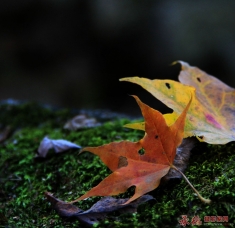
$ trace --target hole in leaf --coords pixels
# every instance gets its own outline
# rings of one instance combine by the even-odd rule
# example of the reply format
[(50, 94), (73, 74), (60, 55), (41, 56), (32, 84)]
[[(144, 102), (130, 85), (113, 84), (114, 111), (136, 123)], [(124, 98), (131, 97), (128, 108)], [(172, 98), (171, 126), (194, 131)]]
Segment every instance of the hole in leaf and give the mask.
[(158, 139), (158, 135), (157, 136), (156, 134), (155, 139)]
[(137, 152), (141, 155), (144, 155), (145, 153), (145, 152), (144, 148), (142, 148)]
[(129, 196), (132, 196), (135, 192), (136, 186), (132, 185), (134, 186), (130, 186), (127, 190), (126, 193), (131, 195)]
[(121, 201), (122, 198), (131, 197), (133, 196), (135, 192), (136, 186), (133, 185), (131, 186), (127, 189), (125, 193), (120, 193), (118, 196), (118, 197)]
[(201, 82), (201, 79), (199, 77), (197, 78), (198, 82)]
[(204, 136), (198, 136), (199, 139), (203, 140), (204, 138)]
[(165, 83), (166, 86), (169, 90), (171, 88), (169, 83)]

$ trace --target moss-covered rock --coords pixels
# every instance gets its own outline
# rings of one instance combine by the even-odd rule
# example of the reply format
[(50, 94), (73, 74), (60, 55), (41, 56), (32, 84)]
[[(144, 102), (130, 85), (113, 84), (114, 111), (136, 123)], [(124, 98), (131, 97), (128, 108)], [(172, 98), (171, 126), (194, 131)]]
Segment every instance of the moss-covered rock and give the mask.
[[(111, 173), (98, 157), (88, 153), (78, 154), (78, 150), (71, 150), (58, 154), (51, 150), (45, 159), (36, 159), (35, 155), (40, 142), (46, 135), (53, 139), (66, 139), (82, 146), (97, 146), (114, 141), (127, 140), (135, 141), (143, 137), (144, 132), (123, 128), (124, 124), (131, 121), (125, 118), (118, 118), (106, 122), (98, 127), (72, 131), (63, 129), (64, 123), (75, 114), (67, 110), (54, 110), (34, 104), (10, 105), (0, 105), (0, 126), (3, 131), (6, 126), (11, 126), (12, 132), (7, 139), (0, 144), (0, 227), (83, 227), (78, 221), (59, 217), (44, 197), (44, 191), (51, 191), (56, 197), (66, 201), (72, 201), (96, 185), (105, 177)], [(229, 223), (235, 224), (235, 176), (234, 172), (235, 162), (235, 143), (224, 145), (211, 145), (199, 143), (193, 151), (185, 174), (203, 196), (212, 200), (210, 205), (203, 204), (197, 197), (185, 181), (171, 181), (167, 184), (151, 192), (156, 201), (146, 203), (138, 207), (138, 213), (119, 215), (114, 213), (95, 227), (180, 227), (179, 221), (183, 215), (187, 215), (190, 223), (193, 216), (198, 215), (203, 223), (204, 223), (204, 216), (228, 216)], [(94, 197), (76, 204), (85, 211), (100, 198)], [(128, 197), (134, 192), (131, 188), (123, 197)], [(217, 223), (216, 227), (223, 227), (221, 223)], [(210, 227), (204, 224), (205, 227)]]

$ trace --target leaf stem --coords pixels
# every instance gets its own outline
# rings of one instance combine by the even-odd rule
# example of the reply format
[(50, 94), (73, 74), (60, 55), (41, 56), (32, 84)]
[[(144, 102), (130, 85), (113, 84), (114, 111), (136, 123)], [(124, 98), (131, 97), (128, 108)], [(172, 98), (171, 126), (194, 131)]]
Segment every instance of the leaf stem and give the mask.
[(190, 182), (186, 176), (176, 167), (173, 165), (171, 167), (180, 173), (189, 185), (197, 195), (201, 201), (207, 204), (210, 204), (211, 202), (211, 200), (209, 199), (207, 199), (201, 196), (200, 194), (194, 187)]

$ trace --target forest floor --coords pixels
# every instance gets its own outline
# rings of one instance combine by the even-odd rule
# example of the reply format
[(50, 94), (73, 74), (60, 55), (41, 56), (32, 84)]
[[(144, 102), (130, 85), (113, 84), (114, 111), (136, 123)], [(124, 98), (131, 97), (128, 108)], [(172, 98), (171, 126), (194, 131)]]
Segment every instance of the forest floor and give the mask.
[[(51, 148), (46, 157), (42, 158), (35, 157), (41, 141), (46, 136), (52, 139), (64, 139), (82, 146), (99, 146), (110, 142), (124, 140), (137, 141), (143, 137), (144, 132), (125, 128), (122, 126), (132, 120), (120, 116), (104, 117), (100, 120), (100, 114), (92, 116), (92, 112), (88, 114), (98, 120), (101, 124), (97, 126), (75, 130), (63, 129), (64, 124), (77, 113), (64, 109), (53, 109), (32, 103), (14, 105), (4, 104), (0, 105), (0, 227), (22, 227), (26, 228), (39, 227), (85, 227), (77, 218), (66, 218), (59, 216), (45, 197), (44, 192), (51, 192), (56, 197), (64, 201), (71, 201), (77, 198), (95, 186), (112, 172), (100, 161), (99, 157), (87, 152), (78, 155), (80, 149), (70, 149), (61, 153), (56, 153)], [(234, 172), (235, 162), (235, 142), (224, 145), (211, 145), (198, 142), (192, 152), (185, 174), (202, 196), (212, 200), (211, 204), (203, 204), (184, 180), (173, 180), (149, 193), (156, 199), (140, 204), (136, 213), (124, 213), (112, 212), (103, 220), (93, 225), (93, 227), (183, 227), (184, 221), (188, 221), (188, 227), (198, 227), (201, 221), (201, 227), (231, 227), (235, 226), (235, 176)], [(93, 197), (85, 200), (74, 204), (83, 210), (88, 209), (102, 197)], [(130, 197), (133, 193), (133, 187), (125, 193), (116, 197)]]

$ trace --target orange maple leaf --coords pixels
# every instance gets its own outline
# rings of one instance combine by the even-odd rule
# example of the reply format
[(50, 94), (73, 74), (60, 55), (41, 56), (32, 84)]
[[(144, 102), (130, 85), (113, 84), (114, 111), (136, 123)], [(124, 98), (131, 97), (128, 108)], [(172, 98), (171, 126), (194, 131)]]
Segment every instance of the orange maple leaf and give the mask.
[[(134, 96), (141, 109), (145, 122), (145, 136), (137, 142), (125, 141), (115, 142), (97, 147), (86, 147), (80, 152), (88, 151), (99, 156), (101, 159), (113, 172), (96, 186), (76, 200), (71, 202), (72, 203), (93, 196), (103, 196), (116, 195), (125, 192), (130, 186), (136, 186), (135, 193), (125, 204), (127, 204), (148, 192), (158, 187), (160, 183), (161, 178), (169, 172), (170, 168), (174, 168), (173, 163), (176, 153), (176, 149), (181, 143), (184, 133), (184, 125), (187, 111), (191, 103), (191, 99), (182, 113), (175, 122), (175, 123), (170, 126), (167, 125), (163, 116), (160, 112), (151, 108), (147, 105), (141, 102), (138, 97)], [(142, 150), (144, 150), (143, 154), (138, 153)]]
[[(135, 195), (126, 203), (128, 203), (132, 201), (144, 194), (158, 187), (160, 183), (160, 179), (167, 174), (174, 160), (177, 146), (181, 143), (183, 136), (184, 124), (187, 111), (191, 101), (189, 103), (183, 112), (172, 126), (167, 126), (164, 118), (160, 112), (151, 108), (140, 101), (138, 97), (134, 96), (141, 109), (145, 122), (145, 129), (146, 133), (143, 139), (137, 142), (124, 141), (118, 142), (112, 142), (112, 143), (97, 147), (86, 147), (80, 152), (88, 151), (98, 155), (101, 159), (113, 172), (113, 173), (106, 178), (98, 185), (79, 198), (78, 200), (81, 200), (91, 196), (99, 196), (116, 195), (124, 192), (131, 186), (136, 185)], [(138, 152), (142, 149), (144, 149), (144, 154), (142, 155)]]

